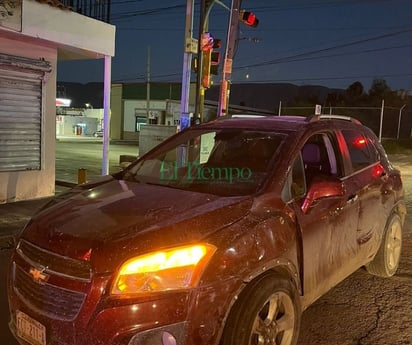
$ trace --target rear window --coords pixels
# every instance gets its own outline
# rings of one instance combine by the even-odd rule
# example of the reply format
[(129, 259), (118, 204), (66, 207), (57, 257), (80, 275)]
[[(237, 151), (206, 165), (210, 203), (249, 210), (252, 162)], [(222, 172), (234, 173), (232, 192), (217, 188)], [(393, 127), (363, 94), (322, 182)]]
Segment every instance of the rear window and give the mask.
[(342, 130), (342, 133), (346, 142), (348, 149), (353, 168), (356, 171), (364, 168), (379, 161), (379, 153), (369, 138), (362, 133), (357, 131), (349, 130)]

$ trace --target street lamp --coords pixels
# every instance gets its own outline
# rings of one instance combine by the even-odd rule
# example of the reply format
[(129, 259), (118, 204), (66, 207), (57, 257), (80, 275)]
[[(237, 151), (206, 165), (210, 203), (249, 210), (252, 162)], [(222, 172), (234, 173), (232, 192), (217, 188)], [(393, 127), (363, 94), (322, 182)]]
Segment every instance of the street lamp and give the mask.
[(401, 119), (402, 114), (402, 110), (405, 108), (406, 104), (405, 104), (400, 108), (399, 112), (398, 121), (397, 136), (397, 140), (399, 140), (400, 129)]

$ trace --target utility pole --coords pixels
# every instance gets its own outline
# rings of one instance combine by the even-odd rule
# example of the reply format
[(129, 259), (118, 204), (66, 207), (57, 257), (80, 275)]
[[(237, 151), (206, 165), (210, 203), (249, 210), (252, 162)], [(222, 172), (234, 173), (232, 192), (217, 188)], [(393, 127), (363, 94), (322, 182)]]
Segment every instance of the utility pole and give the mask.
[(150, 62), (151, 58), (150, 53), (150, 46), (148, 46), (147, 51), (147, 78), (146, 87), (147, 91), (146, 100), (146, 123), (149, 124), (150, 122), (149, 118), (151, 117), (149, 116), (150, 110), (150, 67)]
[(228, 29), (225, 54), (223, 64), (222, 81), (221, 81), (219, 97), (218, 116), (219, 117), (227, 115), (228, 111), (231, 78), (232, 74), (233, 61), (235, 49), (236, 41), (238, 34), (239, 20), (240, 12), (240, 0), (232, 0), (231, 8), (230, 13), (231, 14)]
[(191, 73), (192, 54), (197, 52), (198, 47), (198, 43), (193, 37), (193, 16), (194, 0), (187, 0), (185, 30), (184, 55), (183, 63), (182, 84), (181, 98), (180, 113), (180, 131), (190, 126), (189, 104), (190, 82)]

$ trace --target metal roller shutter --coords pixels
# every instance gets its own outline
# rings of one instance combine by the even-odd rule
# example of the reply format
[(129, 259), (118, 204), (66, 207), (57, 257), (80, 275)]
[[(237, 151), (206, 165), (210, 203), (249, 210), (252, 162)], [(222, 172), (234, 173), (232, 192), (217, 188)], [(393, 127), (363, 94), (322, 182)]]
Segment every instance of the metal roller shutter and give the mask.
[[(21, 62), (21, 58), (12, 59), (8, 56), (5, 64), (4, 55), (0, 55), (0, 171), (10, 171), (41, 170), (42, 124), (42, 84), (44, 72), (35, 66), (32, 69), (31, 60), (25, 59), (23, 67), (21, 63), (16, 66), (16, 62)], [(37, 64), (37, 60), (33, 60)]]

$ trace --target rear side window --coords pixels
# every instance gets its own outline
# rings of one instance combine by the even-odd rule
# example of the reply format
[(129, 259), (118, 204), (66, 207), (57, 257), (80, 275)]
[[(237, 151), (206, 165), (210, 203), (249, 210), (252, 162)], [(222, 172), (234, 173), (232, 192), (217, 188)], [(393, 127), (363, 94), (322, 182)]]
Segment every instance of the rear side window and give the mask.
[(379, 153), (375, 147), (367, 137), (360, 132), (351, 130), (342, 130), (342, 133), (346, 142), (353, 168), (356, 171), (366, 167), (378, 161), (379, 161)]

